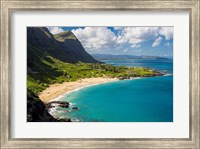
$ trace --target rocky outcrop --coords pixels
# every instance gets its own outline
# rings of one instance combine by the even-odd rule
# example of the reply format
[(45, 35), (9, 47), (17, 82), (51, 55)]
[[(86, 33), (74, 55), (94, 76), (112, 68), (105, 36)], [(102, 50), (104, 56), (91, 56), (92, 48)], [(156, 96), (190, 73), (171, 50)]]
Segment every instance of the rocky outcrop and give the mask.
[(68, 118), (69, 119), (57, 119), (52, 116), (49, 114), (47, 109), (43, 102), (36, 96), (32, 93), (29, 91), (28, 90), (27, 105), (27, 121), (30, 122), (70, 122), (72, 121)]
[(48, 108), (56, 107), (57, 106), (67, 108), (69, 107), (69, 102), (63, 101), (54, 101), (47, 103), (46, 106)]
[(79, 110), (79, 108), (77, 107), (72, 107), (73, 110)]
[(129, 76), (122, 76), (124, 77), (119, 77), (119, 80), (131, 79), (130, 78)]

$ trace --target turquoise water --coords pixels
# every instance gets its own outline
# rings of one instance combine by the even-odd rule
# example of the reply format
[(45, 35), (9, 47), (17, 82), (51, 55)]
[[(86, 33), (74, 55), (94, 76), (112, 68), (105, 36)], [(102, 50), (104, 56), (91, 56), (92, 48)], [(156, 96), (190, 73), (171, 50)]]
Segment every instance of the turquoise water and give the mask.
[(137, 66), (141, 66), (156, 69), (171, 75), (165, 76), (146, 78), (137, 79), (131, 80), (122, 80), (103, 84), (84, 88), (75, 92), (69, 94), (60, 100), (69, 101), (73, 106), (77, 106), (80, 110), (74, 110), (66, 113), (64, 109), (60, 108), (56, 114), (62, 118), (66, 117), (70, 117), (73, 121), (96, 122), (173, 122), (173, 65), (172, 60), (108, 60), (104, 62), (114, 65)]

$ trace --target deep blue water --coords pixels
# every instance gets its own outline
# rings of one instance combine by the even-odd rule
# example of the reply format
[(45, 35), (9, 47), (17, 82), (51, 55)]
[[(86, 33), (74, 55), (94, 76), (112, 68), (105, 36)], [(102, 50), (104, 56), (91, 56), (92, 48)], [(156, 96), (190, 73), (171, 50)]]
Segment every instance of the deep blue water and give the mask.
[(165, 76), (146, 78), (137, 79), (131, 80), (122, 80), (114, 82), (88, 87), (69, 94), (60, 100), (69, 101), (73, 106), (77, 106), (81, 110), (73, 110), (70, 112), (65, 113), (67, 109), (60, 108), (56, 113), (57, 116), (62, 117), (69, 117), (73, 120), (77, 120), (87, 122), (95, 121), (102, 122), (173, 122), (173, 65), (172, 60), (155, 60), (149, 59), (141, 60), (109, 60), (103, 61), (109, 64), (115, 65), (134, 66), (139, 66), (151, 68), (164, 72), (172, 75)]

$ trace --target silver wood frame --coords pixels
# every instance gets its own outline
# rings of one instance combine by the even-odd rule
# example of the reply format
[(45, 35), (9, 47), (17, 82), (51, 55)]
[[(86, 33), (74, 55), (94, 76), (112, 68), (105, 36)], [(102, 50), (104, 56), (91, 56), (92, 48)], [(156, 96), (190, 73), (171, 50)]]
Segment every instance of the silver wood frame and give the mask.
[[(41, 1), (37, 0), (0, 0), (1, 4), (1, 35), (0, 68), (0, 98), (1, 114), (0, 118), (1, 140), (1, 149), (12, 148), (63, 148), (192, 148), (196, 149), (200, 148), (200, 113), (200, 107), (199, 103), (200, 97), (200, 72), (199, 74), (200, 65), (200, 0), (170, 0), (166, 1), (158, 0), (135, 1), (131, 0), (98, 0), (85, 0), (81, 1), (77, 0), (45, 0)], [(168, 139), (155, 138), (149, 139), (145, 138), (141, 139), (119, 139), (115, 138), (105, 139), (82, 139), (84, 138), (76, 139), (49, 139), (45, 138), (39, 139), (12, 139), (10, 133), (10, 126), (11, 122), (10, 115), (10, 103), (12, 95), (9, 91), (12, 87), (10, 84), (11, 80), (11, 73), (12, 69), (10, 61), (11, 49), (11, 37), (12, 33), (11, 28), (11, 14), (18, 10), (26, 10), (30, 11), (39, 10), (57, 11), (78, 10), (93, 10), (108, 11), (117, 10), (124, 11), (128, 10), (145, 11), (152, 11), (156, 10), (163, 11), (169, 10), (170, 11), (177, 11), (184, 10), (189, 11), (190, 15), (190, 54), (189, 58), (190, 72), (189, 84), (190, 88), (190, 94), (189, 98), (190, 104), (190, 137), (187, 139), (174, 138)]]

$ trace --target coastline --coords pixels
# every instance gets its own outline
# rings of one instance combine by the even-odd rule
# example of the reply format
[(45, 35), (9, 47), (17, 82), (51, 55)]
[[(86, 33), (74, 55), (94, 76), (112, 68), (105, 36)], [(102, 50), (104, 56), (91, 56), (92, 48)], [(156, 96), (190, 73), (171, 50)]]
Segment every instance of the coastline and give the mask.
[[(64, 82), (60, 84), (58, 83), (49, 85), (49, 87), (47, 88), (38, 95), (40, 99), (43, 103), (48, 103), (53, 101), (57, 101), (66, 95), (72, 92), (74, 92), (83, 88), (92, 86), (101, 84), (106, 83), (117, 81), (121, 80), (118, 78), (111, 78), (99, 77), (97, 78), (88, 78), (82, 79), (72, 82)], [(148, 78), (146, 77), (132, 77), (128, 79), (123, 79), (126, 80), (131, 80), (135, 79)], [(166, 74), (162, 76), (169, 76)], [(152, 77), (156, 77), (158, 76), (154, 76)]]
[(106, 78), (100, 77), (98, 78), (89, 78), (81, 79), (77, 81), (71, 82), (65, 82), (61, 84), (56, 83), (56, 84), (49, 85), (49, 87), (47, 88), (38, 95), (42, 102), (47, 103), (53, 101), (57, 101), (64, 96), (70, 93), (86, 87), (87, 87), (104, 83), (106, 83), (120, 80), (117, 78)]

